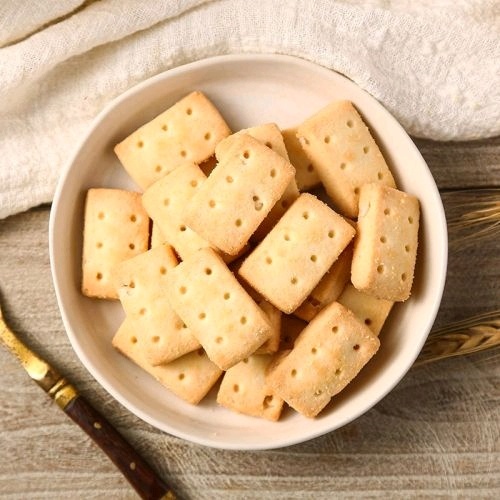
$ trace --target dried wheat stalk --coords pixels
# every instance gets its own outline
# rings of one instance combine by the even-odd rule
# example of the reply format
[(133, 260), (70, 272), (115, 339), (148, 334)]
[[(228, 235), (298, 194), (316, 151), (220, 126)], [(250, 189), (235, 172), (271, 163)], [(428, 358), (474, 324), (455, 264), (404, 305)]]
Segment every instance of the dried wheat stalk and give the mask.
[(487, 349), (500, 347), (500, 310), (474, 316), (468, 319), (450, 324), (432, 331), (429, 336), (414, 366), (418, 366), (430, 362), (450, 357), (474, 353)]
[(443, 199), (446, 207), (449, 238), (449, 243), (450, 247), (464, 246), (473, 243), (477, 243), (478, 240), (500, 234), (500, 188), (494, 188), (492, 189), (487, 189), (456, 191), (442, 194)]

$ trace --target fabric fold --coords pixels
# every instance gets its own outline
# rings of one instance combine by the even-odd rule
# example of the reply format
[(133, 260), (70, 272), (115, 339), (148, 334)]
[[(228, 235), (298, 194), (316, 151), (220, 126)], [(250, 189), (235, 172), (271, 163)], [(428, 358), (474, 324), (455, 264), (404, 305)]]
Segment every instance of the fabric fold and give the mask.
[(264, 0), (204, 0), (143, 2), (136, 0), (103, 0), (89, 5), (75, 14), (19, 42), (0, 49), (0, 86), (2, 98), (0, 113), (0, 218), (52, 199), (59, 174), (93, 119), (108, 102), (129, 88), (147, 78), (174, 67), (215, 55), (245, 53), (275, 53), (292, 55), (315, 62), (347, 76), (378, 99), (400, 122), (411, 135), (439, 140), (467, 140), (500, 135), (500, 51), (498, 21), (493, 3), (483, 2), (480, 10), (449, 2), (446, 9), (425, 5), (403, 9), (395, 2), (372, 1), (366, 6), (354, 1), (300, 0), (271, 2)]

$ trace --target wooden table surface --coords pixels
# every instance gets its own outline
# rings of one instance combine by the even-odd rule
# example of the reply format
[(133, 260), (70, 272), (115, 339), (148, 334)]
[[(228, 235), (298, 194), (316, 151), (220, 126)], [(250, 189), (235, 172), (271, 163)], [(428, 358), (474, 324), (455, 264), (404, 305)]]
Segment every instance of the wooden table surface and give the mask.
[[(50, 207), (45, 206), (0, 221), (0, 287), (5, 315), (14, 330), (71, 379), (80, 390), (130, 441), (176, 490), (181, 498), (230, 499), (381, 497), (406, 497), (500, 498), (500, 354), (485, 353), (463, 358), (455, 358), (412, 369), (398, 386), (373, 409), (349, 425), (317, 439), (287, 448), (261, 452), (222, 451), (198, 446), (160, 432), (131, 414), (104, 391), (82, 365), (71, 348), (61, 321), (51, 280), (48, 251), (48, 224)], [(78, 427), (71, 422), (27, 376), (18, 363), (5, 349), (0, 348), (1, 381), (0, 392), (0, 498), (24, 499), (41, 498), (137, 498), (134, 493), (112, 464)], [(468, 247), (454, 249), (450, 256), (447, 284), (436, 324), (441, 325), (481, 312), (498, 309), (500, 302), (500, 249), (498, 239), (488, 239)], [(490, 140), (462, 143), (438, 143), (418, 139), (416, 143), (432, 170), (448, 211), (452, 210), (454, 190), (498, 186), (500, 182), (500, 138)]]

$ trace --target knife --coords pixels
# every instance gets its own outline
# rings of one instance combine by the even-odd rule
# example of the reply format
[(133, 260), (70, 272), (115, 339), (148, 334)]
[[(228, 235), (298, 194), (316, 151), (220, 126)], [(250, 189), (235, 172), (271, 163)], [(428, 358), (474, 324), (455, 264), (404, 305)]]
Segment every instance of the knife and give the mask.
[(64, 412), (86, 432), (89, 436), (108, 456), (118, 468), (136, 491), (143, 499), (154, 500), (160, 499), (175, 500), (176, 496), (168, 486), (138, 454), (119, 432), (96, 410), (79, 394), (75, 388), (50, 365), (26, 346), (10, 329), (5, 322), (0, 305), (0, 342), (4, 344), (10, 352), (16, 356), (30, 377), (51, 397)]

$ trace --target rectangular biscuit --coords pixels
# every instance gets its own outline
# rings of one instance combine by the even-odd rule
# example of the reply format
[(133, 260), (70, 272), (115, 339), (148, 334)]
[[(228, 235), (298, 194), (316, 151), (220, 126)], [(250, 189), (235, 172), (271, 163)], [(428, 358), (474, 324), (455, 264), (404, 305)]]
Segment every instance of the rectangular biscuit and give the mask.
[(217, 402), (226, 408), (243, 414), (275, 421), (279, 419), (283, 406), (283, 400), (272, 393), (266, 382), (266, 370), (273, 359), (273, 355), (252, 355), (230, 368), (224, 375), (217, 396)]
[(352, 257), (352, 244), (349, 244), (305, 300), (298, 309), (295, 310), (294, 314), (305, 321), (310, 321), (327, 305), (337, 300), (346, 285), (350, 281), (350, 276)]
[(186, 216), (186, 208), (188, 204), (198, 191), (207, 178), (195, 163), (185, 163), (153, 184), (144, 192), (142, 199), (144, 207), (156, 226), (160, 229), (162, 235), (175, 249), (183, 260), (196, 252), (201, 248), (205, 248), (210, 246), (209, 242), (204, 239), (187, 225)]
[(318, 186), (321, 182), (317, 173), (313, 165), (304, 151), (300, 142), (296, 135), (297, 133), (297, 128), (293, 127), (282, 131), (283, 140), (291, 163), (296, 168), (296, 174), (295, 178), (297, 186), (300, 191), (305, 191)]
[(177, 259), (171, 247), (167, 245), (162, 245), (140, 255), (119, 264), (114, 270), (114, 279), (122, 305), (133, 328), (144, 333), (144, 353), (148, 362), (153, 365), (167, 363), (201, 347), (197, 340), (179, 317), (171, 308), (166, 296), (165, 282), (168, 274), (178, 263)]
[(337, 301), (345, 307), (353, 312), (358, 319), (366, 324), (374, 334), (378, 336), (382, 328), (384, 323), (392, 308), (394, 302), (380, 299), (357, 290), (350, 282), (344, 289)]
[(264, 313), (244, 290), (216, 252), (211, 249), (202, 249), (170, 271), (167, 278), (167, 291), (170, 304), (205, 349), (210, 359), (222, 369), (227, 369), (255, 352), (271, 336), (271, 327)]
[[(256, 230), (252, 236), (252, 241), (256, 242), (261, 241), (278, 221), (284, 213), (300, 194), (294, 177), (288, 185), (280, 198), (274, 205), (269, 213)], [(251, 136), (277, 153), (289, 162), (289, 159), (281, 131), (277, 125), (273, 123), (270, 123), (242, 130), (233, 135), (246, 134)], [(216, 156), (223, 158), (224, 154), (223, 150), (228, 141), (222, 141), (216, 149)]]
[(380, 344), (378, 338), (346, 308), (334, 302), (320, 312), (298, 337), (291, 352), (269, 373), (267, 380), (272, 390), (293, 408), (307, 417), (314, 417), (330, 402), (331, 398), (347, 386), (378, 350)]
[(239, 271), (239, 275), (276, 307), (287, 314), (293, 312), (308, 296), (354, 236), (355, 230), (339, 215), (311, 194), (303, 193), (261, 243), (245, 260)]
[(189, 204), (186, 216), (188, 226), (225, 253), (235, 255), (247, 244), (249, 239), (283, 193), (293, 177), (295, 171), (291, 164), (276, 153), (250, 136), (243, 134), (225, 138), (224, 156), (219, 158), (219, 163), (195, 195)]
[[(158, 240), (171, 244), (182, 259), (185, 259), (202, 248), (211, 247), (211, 244), (187, 226), (185, 214), (187, 205), (206, 178), (200, 168), (195, 163), (186, 163), (150, 186), (143, 195), (143, 204), (148, 213), (153, 220), (153, 233), (150, 245), (156, 244)], [(246, 244), (237, 255), (229, 255), (221, 252), (224, 261), (228, 263), (243, 255), (250, 247)]]
[(207, 356), (201, 348), (183, 356), (168, 364), (153, 366), (149, 363), (144, 353), (144, 338), (145, 332), (136, 330), (130, 321), (126, 318), (115, 335), (112, 341), (113, 346), (122, 354), (130, 359), (160, 382), (164, 386), (179, 397), (191, 404), (198, 404), (210, 390), (219, 378), (222, 372)]
[(360, 198), (357, 237), (355, 241), (351, 273), (351, 281), (357, 289), (381, 299), (392, 301), (403, 301), (409, 298), (412, 286), (418, 241), (419, 215), (419, 203), (417, 198), (401, 191), (378, 184), (365, 184), (361, 189)]
[(84, 213), (82, 274), (82, 294), (92, 297), (111, 299), (118, 298), (112, 279), (112, 270), (116, 264), (148, 250), (149, 228), (149, 218), (141, 203), (141, 197), (139, 193), (115, 189), (94, 188), (87, 191)]
[(363, 184), (374, 182), (395, 187), (394, 179), (378, 147), (365, 124), (350, 101), (337, 101), (330, 104), (308, 119), (298, 127), (297, 135), (306, 153), (317, 172), (328, 194), (341, 214), (355, 218), (358, 210), (359, 190)]
[(213, 155), (218, 142), (230, 134), (229, 128), (218, 111), (205, 95), (200, 92), (196, 91), (191, 93), (149, 122), (142, 126), (121, 142), (115, 146), (114, 150), (125, 169), (136, 183), (144, 190), (159, 179), (187, 161), (201, 163)]

